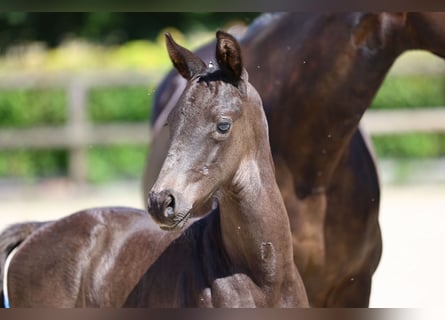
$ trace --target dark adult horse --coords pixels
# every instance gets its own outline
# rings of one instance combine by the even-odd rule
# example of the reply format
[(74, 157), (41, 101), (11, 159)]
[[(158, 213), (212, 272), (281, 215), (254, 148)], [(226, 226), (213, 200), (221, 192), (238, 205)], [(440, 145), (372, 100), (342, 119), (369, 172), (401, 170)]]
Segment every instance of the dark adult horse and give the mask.
[[(293, 238), (295, 262), (303, 277), (311, 305), (319, 307), (368, 307), (372, 276), (379, 262), (382, 246), (378, 220), (380, 188), (374, 160), (370, 148), (358, 127), (361, 116), (369, 106), (391, 65), (402, 52), (411, 49), (425, 49), (445, 58), (445, 13), (416, 13), (275, 14), (263, 16), (249, 28), (245, 36), (240, 39), (251, 81), (261, 94), (270, 127), (270, 140), (276, 168), (277, 180), (289, 214)], [(153, 132), (150, 156), (144, 179), (144, 198), (148, 194), (166, 153), (168, 134), (162, 125), (185, 83), (175, 72), (171, 72), (160, 85), (155, 98)], [(210, 45), (196, 51), (205, 61), (214, 60)]]
[[(291, 232), (287, 212), (275, 178), (266, 118), (259, 95), (249, 82), (247, 73), (243, 66), (239, 44), (231, 35), (218, 31), (216, 48), (217, 68), (208, 66), (197, 56), (175, 43), (171, 37), (167, 35), (167, 46), (170, 57), (178, 72), (187, 79), (187, 86), (168, 118), (170, 137), (169, 150), (158, 178), (149, 196), (148, 211), (155, 222), (167, 231), (159, 230), (144, 211), (128, 208), (101, 208), (83, 211), (59, 220), (42, 225), (25, 224), (12, 226), (0, 240), (4, 245), (2, 252), (8, 251), (34, 227), (36, 231), (32, 233), (18, 246), (6, 274), (8, 294), (12, 306), (59, 306), (196, 307), (288, 307), (309, 306), (301, 277), (294, 263)], [(174, 231), (183, 228), (192, 214), (211, 198), (219, 204), (212, 212), (189, 227), (183, 233)]]

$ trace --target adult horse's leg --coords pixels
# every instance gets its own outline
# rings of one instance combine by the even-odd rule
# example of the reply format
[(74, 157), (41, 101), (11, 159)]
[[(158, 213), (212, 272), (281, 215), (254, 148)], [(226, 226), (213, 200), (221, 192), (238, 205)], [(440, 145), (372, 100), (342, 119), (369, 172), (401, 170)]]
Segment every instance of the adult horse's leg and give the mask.
[[(338, 274), (338, 270), (345, 270), (344, 276), (337, 281), (331, 281), (336, 284), (331, 288), (325, 288), (329, 291), (319, 304), (328, 307), (368, 307), (372, 276), (378, 265), (381, 255), (382, 248), (380, 228), (378, 223), (380, 192), (377, 170), (371, 148), (366, 142), (362, 133), (358, 130), (352, 138), (349, 146), (336, 169), (331, 183), (328, 190), (328, 198), (325, 229), (327, 259), (326, 264), (326, 274)], [(355, 249), (347, 251), (349, 255), (352, 251), (357, 259), (351, 260), (349, 256), (328, 255), (334, 253), (342, 252), (341, 247), (346, 244)], [(363, 230), (363, 233), (354, 232), (354, 230)]]

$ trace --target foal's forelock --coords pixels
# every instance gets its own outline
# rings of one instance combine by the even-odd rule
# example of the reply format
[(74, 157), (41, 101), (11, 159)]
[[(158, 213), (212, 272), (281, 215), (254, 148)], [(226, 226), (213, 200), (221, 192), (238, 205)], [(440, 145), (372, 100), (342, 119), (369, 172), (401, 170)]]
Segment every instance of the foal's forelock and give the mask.
[[(223, 79), (217, 78), (211, 73), (198, 76), (189, 84), (190, 87), (185, 91), (183, 96), (179, 100), (178, 104), (172, 111), (167, 122), (173, 124), (172, 117), (178, 116), (181, 117), (181, 123), (187, 120), (187, 116), (199, 113), (210, 114), (222, 113), (226, 112), (232, 114), (238, 113), (246, 99), (246, 84), (241, 81), (238, 83), (233, 83), (227, 82)], [(197, 122), (193, 125), (199, 125)]]

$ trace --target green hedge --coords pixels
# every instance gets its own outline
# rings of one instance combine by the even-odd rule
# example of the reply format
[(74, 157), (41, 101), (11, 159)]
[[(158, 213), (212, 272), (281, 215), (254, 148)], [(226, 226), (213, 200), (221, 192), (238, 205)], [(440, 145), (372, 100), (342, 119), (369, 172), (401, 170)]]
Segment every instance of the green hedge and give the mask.
[(416, 158), (420, 159), (424, 158), (445, 157), (445, 134), (421, 133), (416, 134), (412, 133), (408, 133), (410, 134), (373, 136), (372, 139), (376, 152), (379, 157), (394, 158)]
[(0, 127), (5, 128), (22, 128), (35, 126), (63, 124), (66, 120), (66, 98), (64, 90), (54, 89), (52, 90), (16, 90), (0, 91)]
[[(63, 90), (55, 89), (39, 91), (31, 90), (2, 91), (0, 95), (0, 124), (1, 128), (26, 127), (41, 125), (55, 125), (64, 123), (67, 117), (66, 96)], [(107, 89), (95, 89), (90, 92), (88, 116), (93, 123), (102, 123), (121, 121), (147, 121), (148, 126), (152, 100), (155, 88), (139, 86)], [(445, 106), (445, 77), (431, 76), (393, 76), (387, 78), (374, 100), (371, 108), (380, 109)], [(134, 146), (94, 147), (89, 149), (88, 157), (89, 165), (88, 178), (90, 182), (101, 183), (117, 179), (140, 179), (146, 159), (147, 145)], [(17, 150), (19, 151), (0, 151), (0, 177), (24, 178), (29, 179), (67, 174), (68, 154), (65, 150)], [(372, 137), (379, 157), (419, 158), (445, 156), (445, 134), (404, 134), (398, 135)]]
[(68, 162), (67, 151), (63, 150), (16, 150), (12, 151), (0, 151), (0, 178), (19, 178), (31, 180), (36, 178), (66, 175)]
[[(136, 87), (112, 88), (93, 89), (90, 94), (89, 119), (94, 123), (127, 122), (131, 122), (146, 121), (148, 126), (150, 116), (154, 90), (154, 86), (148, 87), (140, 86)], [(88, 178), (90, 182), (97, 183), (102, 183), (120, 179), (133, 179), (140, 178), (142, 174), (147, 156), (148, 145), (130, 146), (94, 147), (88, 151)]]
[(154, 86), (150, 87), (137, 86), (139, 87), (134, 87), (95, 89), (90, 92), (90, 103), (88, 112), (89, 118), (93, 123), (126, 122), (149, 121), (151, 113), (151, 108), (154, 90)]
[(405, 75), (403, 76), (388, 76), (385, 80), (377, 94), (371, 106), (372, 109), (404, 109), (409, 108), (445, 106), (445, 75)]
[[(0, 96), (0, 127), (5, 128), (22, 128), (47, 125), (59, 125), (65, 123), (67, 118), (66, 95), (63, 90), (16, 90), (12, 91), (1, 91)], [(105, 123), (125, 121), (146, 121), (148, 126), (151, 110), (154, 87), (136, 86), (138, 87), (104, 88), (90, 90), (89, 99), (88, 118), (94, 123)], [(91, 147), (88, 151), (88, 181), (96, 183), (107, 182), (111, 180), (122, 179), (135, 179), (141, 176), (146, 158), (148, 146), (133, 146)], [(14, 178), (31, 179), (63, 175), (68, 175), (68, 152), (64, 150), (15, 150), (13, 151), (0, 151), (0, 178)]]
[(102, 183), (115, 180), (128, 179), (142, 179), (142, 174), (144, 169), (144, 165), (146, 160), (148, 147), (145, 145), (140, 145), (138, 146), (124, 146), (102, 147), (95, 147), (91, 149), (88, 155), (88, 178), (90, 182), (97, 183)]
[[(60, 125), (66, 122), (67, 118), (66, 97), (65, 91), (61, 89), (54, 89), (50, 90), (9, 90), (0, 92), (0, 126), (3, 128), (23, 128), (36, 126), (53, 125)], [(92, 89), (89, 95), (88, 118), (94, 123), (120, 122), (125, 121), (148, 121), (151, 111), (152, 98), (154, 91), (154, 86), (148, 88), (143, 86), (133, 87), (111, 88)]]

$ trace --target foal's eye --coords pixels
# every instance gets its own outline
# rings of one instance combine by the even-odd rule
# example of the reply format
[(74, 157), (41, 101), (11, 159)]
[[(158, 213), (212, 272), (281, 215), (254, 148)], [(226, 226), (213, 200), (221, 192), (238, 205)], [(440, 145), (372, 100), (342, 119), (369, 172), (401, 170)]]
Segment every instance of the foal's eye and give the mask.
[(230, 130), (232, 123), (230, 119), (221, 119), (217, 124), (217, 129), (219, 133), (224, 134), (225, 134)]

